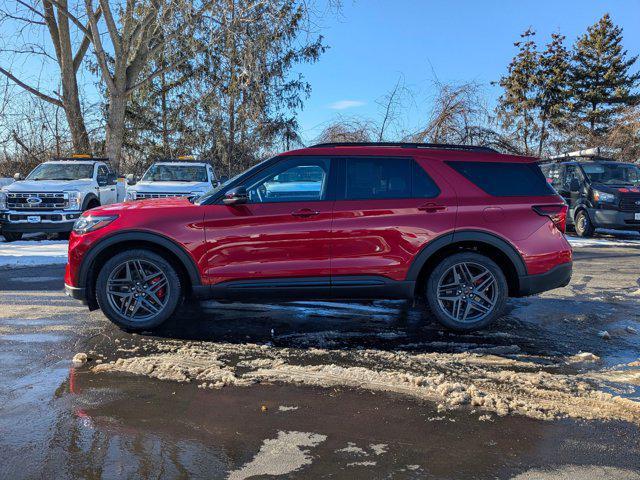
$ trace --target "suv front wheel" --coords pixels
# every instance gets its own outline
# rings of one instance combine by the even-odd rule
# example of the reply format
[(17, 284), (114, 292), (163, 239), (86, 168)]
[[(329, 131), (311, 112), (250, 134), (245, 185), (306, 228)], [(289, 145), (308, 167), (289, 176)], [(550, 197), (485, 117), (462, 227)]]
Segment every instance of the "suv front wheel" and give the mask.
[(441, 261), (433, 270), (427, 282), (426, 289), (426, 297), (431, 311), (443, 325), (454, 330), (467, 331), (483, 328), (487, 326), (502, 314), (508, 294), (507, 282), (501, 269), (496, 263), (486, 256), (472, 252), (463, 252), (448, 257)]
[(161, 324), (171, 316), (178, 305), (181, 295), (181, 287), (180, 278), (173, 266), (161, 256), (148, 250), (132, 250), (117, 254), (106, 262), (98, 274), (96, 285), (96, 296), (99, 307), (110, 320), (124, 330), (137, 331), (153, 329)]
[(593, 236), (595, 229), (586, 211), (581, 209), (577, 214), (575, 218), (575, 230), (577, 235), (584, 238), (591, 237)]

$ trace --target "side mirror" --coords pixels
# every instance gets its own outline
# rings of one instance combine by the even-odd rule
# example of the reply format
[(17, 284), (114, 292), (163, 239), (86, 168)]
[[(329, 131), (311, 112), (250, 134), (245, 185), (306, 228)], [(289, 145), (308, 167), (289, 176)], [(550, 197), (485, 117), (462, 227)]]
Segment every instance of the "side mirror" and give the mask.
[(129, 185), (134, 185), (136, 182), (136, 180), (133, 174), (127, 174), (125, 177), (126, 183)]
[(231, 189), (228, 191), (223, 199), (223, 203), (226, 205), (234, 205), (245, 204), (248, 200), (248, 196), (246, 188), (242, 186)]
[(573, 178), (570, 183), (570, 191), (572, 192), (576, 192), (580, 190), (580, 183), (578, 179), (577, 178)]
[(15, 173), (13, 177), (15, 181), (19, 181), (22, 180), (22, 177), (20, 173)]

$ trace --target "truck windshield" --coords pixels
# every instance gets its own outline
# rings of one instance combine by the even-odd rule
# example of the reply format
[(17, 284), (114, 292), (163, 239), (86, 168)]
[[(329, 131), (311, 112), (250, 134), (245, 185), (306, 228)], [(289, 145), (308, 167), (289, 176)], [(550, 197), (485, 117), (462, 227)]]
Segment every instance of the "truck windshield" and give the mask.
[(94, 164), (56, 163), (44, 163), (35, 168), (27, 177), (27, 180), (70, 180), (91, 179), (93, 176)]
[(590, 164), (584, 164), (581, 166), (591, 182), (612, 185), (640, 185), (640, 167), (632, 164), (618, 163), (594, 163)]
[(167, 165), (155, 164), (150, 167), (143, 176), (142, 181), (161, 182), (179, 181), (180, 182), (207, 182), (207, 172), (205, 166), (177, 165)]

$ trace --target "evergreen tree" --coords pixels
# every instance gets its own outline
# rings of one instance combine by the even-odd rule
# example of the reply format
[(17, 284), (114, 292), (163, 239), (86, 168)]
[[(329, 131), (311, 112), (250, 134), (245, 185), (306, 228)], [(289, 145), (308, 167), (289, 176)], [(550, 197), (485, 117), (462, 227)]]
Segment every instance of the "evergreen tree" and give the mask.
[(628, 57), (622, 45), (622, 28), (613, 24), (609, 14), (605, 14), (598, 22), (588, 28), (587, 33), (578, 38), (573, 50), (570, 80), (572, 107), (578, 133), (585, 138), (593, 139), (609, 132), (622, 112), (627, 107), (636, 103), (639, 97), (633, 92), (640, 78), (640, 73), (631, 73), (630, 69), (637, 60), (638, 56)]
[(513, 44), (518, 48), (518, 52), (509, 65), (507, 75), (500, 79), (499, 84), (504, 91), (499, 100), (497, 111), (498, 119), (504, 129), (510, 131), (516, 142), (522, 146), (522, 153), (529, 155), (534, 154), (534, 143), (539, 134), (539, 126), (537, 121), (538, 93), (537, 89), (540, 58), (540, 54), (534, 41), (535, 31), (529, 28), (521, 36), (521, 40)]
[(569, 105), (568, 77), (570, 64), (569, 53), (564, 45), (565, 36), (558, 33), (553, 33), (550, 41), (547, 45), (545, 51), (541, 54), (537, 79), (538, 88), (537, 99), (540, 128), (537, 156), (542, 156), (545, 144), (553, 131), (560, 131), (565, 129)]

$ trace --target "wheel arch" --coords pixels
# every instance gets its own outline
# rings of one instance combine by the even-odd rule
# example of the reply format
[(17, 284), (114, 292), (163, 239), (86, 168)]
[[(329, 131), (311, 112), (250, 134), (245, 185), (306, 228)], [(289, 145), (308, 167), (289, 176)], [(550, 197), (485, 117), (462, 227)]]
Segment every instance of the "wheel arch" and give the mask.
[(86, 211), (89, 207), (89, 206), (92, 202), (96, 202), (98, 207), (99, 206), (101, 205), (100, 201), (97, 195), (96, 194), (91, 192), (85, 196), (85, 198), (83, 202), (82, 211)]
[(196, 288), (201, 286), (201, 277), (195, 261), (185, 249), (174, 241), (160, 234), (140, 231), (117, 233), (104, 238), (96, 244), (86, 253), (80, 268), (78, 278), (78, 285), (84, 285), (87, 290), (87, 300), (91, 309), (98, 308), (95, 298), (95, 284), (100, 267), (106, 259), (122, 251), (134, 248), (142, 248), (152, 251), (161, 255), (174, 266), (181, 278), (186, 294), (191, 293)]
[(497, 236), (490, 233), (478, 231), (460, 231), (441, 236), (424, 247), (414, 260), (407, 274), (407, 280), (415, 282), (415, 294), (420, 295), (431, 272), (442, 259), (452, 254), (464, 251), (473, 251), (486, 255), (499, 265), (506, 277), (510, 296), (516, 295), (520, 287), (520, 277), (528, 274), (524, 260), (514, 246)]

